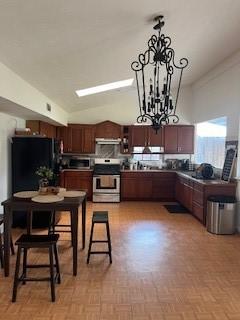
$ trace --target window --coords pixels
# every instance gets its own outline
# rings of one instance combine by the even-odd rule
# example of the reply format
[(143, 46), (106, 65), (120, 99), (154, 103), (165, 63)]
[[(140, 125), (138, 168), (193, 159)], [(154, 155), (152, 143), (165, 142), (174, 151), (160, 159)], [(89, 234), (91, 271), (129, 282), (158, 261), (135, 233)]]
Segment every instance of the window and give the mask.
[(196, 145), (195, 162), (199, 164), (202, 163), (209, 163), (218, 168), (222, 168), (224, 163), (225, 151), (226, 127), (226, 117), (222, 117), (216, 119), (205, 122), (199, 123), (196, 126)]
[[(133, 150), (133, 159), (137, 161), (142, 161), (140, 160), (147, 161), (155, 161), (160, 160), (160, 154), (153, 154), (155, 153), (159, 153), (160, 151), (160, 147), (149, 147), (149, 148), (151, 152), (146, 154), (142, 153), (144, 148), (145, 147), (134, 147)], [(138, 153), (140, 154), (135, 154)]]

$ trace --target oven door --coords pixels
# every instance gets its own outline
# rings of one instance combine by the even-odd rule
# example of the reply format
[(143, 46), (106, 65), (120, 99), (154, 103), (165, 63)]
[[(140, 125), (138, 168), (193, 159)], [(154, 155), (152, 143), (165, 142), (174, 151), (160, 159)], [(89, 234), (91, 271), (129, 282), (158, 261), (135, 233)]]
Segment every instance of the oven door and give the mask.
[(118, 175), (99, 175), (93, 177), (93, 193), (120, 193), (120, 176)]

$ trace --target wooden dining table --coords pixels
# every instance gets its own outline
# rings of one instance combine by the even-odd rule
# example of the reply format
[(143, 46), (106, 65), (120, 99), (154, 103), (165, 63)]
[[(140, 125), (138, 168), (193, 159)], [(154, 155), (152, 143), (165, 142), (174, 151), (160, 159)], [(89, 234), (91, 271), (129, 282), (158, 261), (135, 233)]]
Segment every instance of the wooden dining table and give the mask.
[(13, 211), (17, 213), (17, 211), (25, 211), (27, 215), (27, 233), (31, 233), (32, 213), (36, 211), (66, 211), (70, 212), (71, 219), (72, 233), (73, 266), (73, 275), (76, 276), (77, 274), (78, 248), (78, 220), (79, 208), (81, 205), (82, 219), (82, 249), (85, 249), (86, 227), (86, 195), (78, 197), (70, 198), (65, 197), (62, 201), (49, 203), (41, 203), (35, 202), (30, 199), (23, 199), (12, 197), (6, 200), (1, 203), (4, 209), (4, 273), (6, 277), (9, 276), (10, 266), (10, 243), (13, 214)]

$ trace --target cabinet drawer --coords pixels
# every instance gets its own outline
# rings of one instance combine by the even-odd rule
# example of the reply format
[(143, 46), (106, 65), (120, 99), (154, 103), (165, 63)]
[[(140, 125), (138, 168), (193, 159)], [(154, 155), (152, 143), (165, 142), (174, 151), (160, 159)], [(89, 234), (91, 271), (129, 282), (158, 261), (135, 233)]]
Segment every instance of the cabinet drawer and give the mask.
[(128, 170), (130, 171), (121, 172), (121, 177), (124, 178), (134, 178), (138, 179), (147, 178), (152, 178), (152, 173), (149, 171), (145, 172), (137, 171), (137, 172), (132, 171)]
[(199, 204), (199, 205), (203, 205), (204, 199), (203, 192), (202, 192), (198, 190), (194, 189), (193, 192), (193, 201)]
[(78, 178), (85, 177), (90, 177), (94, 174), (93, 173), (92, 171), (65, 171), (64, 173), (66, 178), (67, 177), (71, 177), (75, 178), (74, 177)]
[(193, 202), (193, 215), (199, 219), (199, 220), (203, 222), (204, 218), (204, 207), (195, 202)]

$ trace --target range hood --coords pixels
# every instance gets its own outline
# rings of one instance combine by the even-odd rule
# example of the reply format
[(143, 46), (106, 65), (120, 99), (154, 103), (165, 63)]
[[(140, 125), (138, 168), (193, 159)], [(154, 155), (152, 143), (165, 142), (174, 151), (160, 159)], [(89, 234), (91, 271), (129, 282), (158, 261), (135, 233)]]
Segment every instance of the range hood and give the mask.
[(121, 140), (120, 138), (115, 139), (101, 138), (96, 138), (96, 143), (99, 144), (112, 145), (116, 145), (120, 144)]

